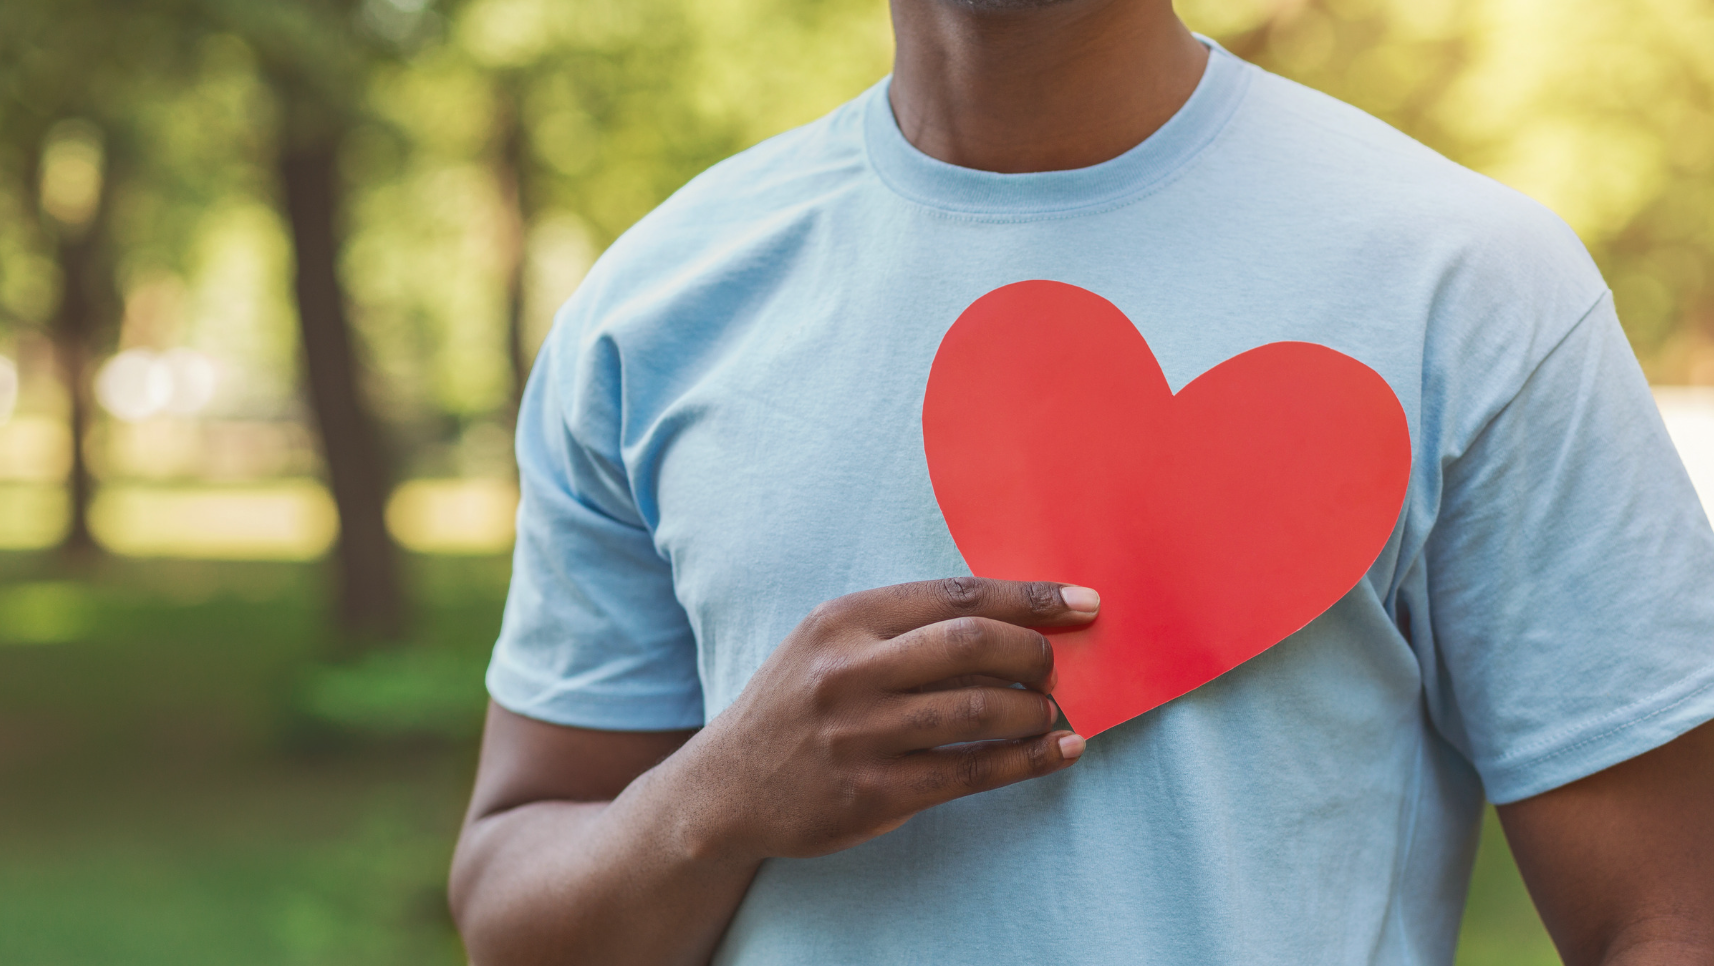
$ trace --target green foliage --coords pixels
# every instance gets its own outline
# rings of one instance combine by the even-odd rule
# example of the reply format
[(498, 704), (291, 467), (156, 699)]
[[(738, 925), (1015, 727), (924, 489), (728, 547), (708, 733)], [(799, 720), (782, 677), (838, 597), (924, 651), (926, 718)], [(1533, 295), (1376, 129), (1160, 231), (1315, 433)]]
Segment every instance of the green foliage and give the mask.
[(1445, 154), (1537, 198), (1565, 218), (1588, 245), (1614, 289), (1621, 318), (1644, 364), (1659, 382), (1714, 381), (1714, 144), (1714, 10), (1698, 0), (1652, 0), (1624, 5), (1585, 0), (1318, 0), (1186, 0), (1182, 12), (1244, 56), (1376, 114)]
[(469, 771), (459, 757), (420, 754), (350, 756), (313, 762), (283, 760), (201, 768), (156, 758), (89, 772), (17, 775), (0, 792), (0, 808), (11, 820), (0, 825), (0, 961), (16, 966), (454, 966), (465, 961), (445, 908), (444, 879)]
[[(885, 73), (891, 45), (883, 0), (65, 0), (0, 3), (0, 350), (11, 348), (51, 316), (61, 286), (52, 252), (64, 226), (42, 210), (40, 161), (56, 130), (100, 144), (117, 281), (128, 305), (124, 327), (102, 340), (199, 346), (229, 366), (224, 416), (297, 418), (298, 352), (290, 302), (291, 244), (278, 208), (275, 162), (280, 147), (325, 137), (339, 142), (345, 191), (343, 271), (375, 398), (415, 473), (454, 473), (462, 443), (499, 432), (514, 388), (507, 349), (510, 274), (522, 263), (529, 343), (598, 251), (706, 165), (832, 108)], [(414, 561), (424, 613), (409, 641), (346, 664), (323, 629), (320, 573), (312, 566), (115, 562), (74, 581), (33, 561), (0, 560), (0, 904), (0, 963), (457, 963), (440, 890), (483, 705), (480, 675), (504, 593), (504, 561)], [(1247, 58), (1359, 105), (1447, 154), (1547, 201), (1583, 235), (1614, 285), (1631, 339), (1658, 380), (1714, 381), (1714, 13), (1700, 0), (1180, 0), (1185, 17)], [(1464, 966), (1555, 961), (1490, 819), (1459, 955)]]
[[(444, 878), (474, 760), (473, 730), (485, 704), (479, 673), (499, 621), (507, 571), (504, 559), (416, 559), (411, 570), (424, 613), (413, 637), (392, 654), (346, 666), (326, 662), (331, 647), (319, 625), (319, 574), (312, 565), (110, 562), (90, 580), (66, 585), (32, 558), (0, 558), (0, 796), (0, 961), (12, 966), (223, 966), (237, 962), (257, 966), (425, 966), (463, 962), (445, 910)], [(1461, 941), (1460, 966), (1514, 966), (1555, 960), (1490, 815)], [(20, 634), (12, 616), (35, 613), (35, 631)], [(69, 633), (68, 604), (81, 630)]]
[(380, 682), (377, 692), (358, 695), (360, 713), (316, 694), (320, 677), (340, 674), (319, 617), (320, 575), (314, 565), (108, 562), (81, 582), (64, 582), (41, 559), (0, 557), (0, 869), (0, 962), (22, 966), (125, 964), (452, 964), (464, 961), (446, 913), (444, 879), (474, 758), (471, 740), (485, 704), (480, 671), (497, 626), (507, 570), (505, 559), (416, 560), (413, 582), (425, 605), (417, 633), (395, 652), (404, 662), (351, 668)]
[[(394, 0), (148, 0), (72, 0), (0, 8), (0, 326), (38, 324), (52, 308), (51, 230), (38, 221), (33, 187), (43, 139), (56, 121), (80, 117), (103, 131), (115, 181), (113, 228), (126, 295), (168, 278), (187, 292), (172, 338), (211, 345), (245, 374), (246, 411), (289, 411), (297, 378), (287, 289), (289, 262), (270, 160), (279, 141), (342, 134), (348, 197), (344, 268), (366, 354), (377, 374), (369, 388), (408, 451), (452, 441), (464, 426), (503, 417), (514, 387), (505, 345), (514, 223), (522, 217), (530, 344), (596, 252), (678, 186), (717, 159), (823, 112), (882, 75), (891, 49), (882, 0), (467, 0), (426, 4)], [(1538, 0), (1183, 0), (1184, 15), (1243, 55), (1372, 111), (1448, 154), (1543, 198), (1581, 231), (1614, 284), (1631, 337), (1655, 375), (1668, 380), (1714, 379), (1714, 187), (1713, 17), (1695, 0), (1658, 0), (1622, 7), (1579, 0), (1571, 8)], [(251, 282), (233, 286), (219, 256), (242, 221)], [(249, 333), (231, 340), (212, 333), (225, 323)], [(508, 160), (504, 141), (515, 133), (524, 150)]]
[(0, 707), (11, 713), (38, 714), (66, 705), (86, 708), (58, 739), (88, 750), (122, 753), (170, 746), (178, 737), (178, 719), (223, 721), (218, 734), (200, 738), (195, 746), (220, 755), (261, 752), (330, 725), (349, 738), (471, 738), (478, 732), (486, 700), (481, 681), (509, 571), (505, 558), (413, 558), (411, 570), (426, 611), (406, 641), (347, 664), (339, 660), (344, 649), (319, 621), (320, 579), (315, 565), (157, 561), (145, 564), (113, 561), (73, 582), (22, 558), (0, 569), (0, 666)]
[(1561, 962), (1534, 908), (1505, 841), (1503, 831), (1492, 807), (1486, 811), (1468, 900), (1460, 935), (1457, 966), (1556, 966)]
[(313, 718), (351, 731), (386, 736), (426, 735), (468, 739), (480, 734), (482, 719), (481, 706), (472, 700), (472, 683), (482, 680), (487, 655), (466, 650), (411, 648), (368, 654), (355, 666), (325, 666), (311, 669), (298, 703)]
[[(20, 218), (0, 219), (0, 321), (41, 323), (51, 311), (54, 289), (12, 280), (47, 261), (45, 253), (58, 234), (83, 230), (83, 225), (62, 223), (49, 216), (53, 199), (38, 197), (44, 152), (67, 125), (81, 125), (100, 153), (98, 181), (128, 183), (143, 178), (156, 160), (141, 117), (182, 82), (187, 38), (178, 27), (179, 5), (168, 0), (142, 6), (98, 0), (69, 0), (53, 4), (12, 3), (0, 6), (0, 204)], [(171, 234), (167, 225), (156, 226), (156, 236)]]
[[(80, 0), (62, 5), (13, 4), (0, 11), (0, 210), (29, 216), (0, 219), (0, 321), (39, 322), (52, 310), (50, 236), (35, 224), (34, 170), (48, 126), (64, 116), (88, 119), (106, 131), (114, 164), (114, 234), (126, 298), (165, 281), (186, 293), (155, 340), (206, 345), (244, 374), (240, 411), (281, 412), (291, 408), (298, 359), (290, 328), (289, 245), (279, 217), (273, 160), (280, 145), (338, 139), (347, 180), (345, 275), (359, 337), (377, 378), (367, 387), (408, 451), (507, 410), (514, 390), (506, 349), (508, 271), (514, 257), (533, 258), (527, 293), (532, 344), (598, 250), (696, 173), (726, 155), (831, 108), (883, 74), (891, 48), (881, 1), (484, 0), (440, 6), (377, 0), (308, 0), (263, 4), (237, 0)], [(530, 252), (513, 253), (512, 227), (519, 218)], [(233, 258), (244, 259), (244, 285), (231, 284)], [(515, 134), (523, 150), (507, 159), (502, 140)], [(507, 198), (505, 180), (517, 180), (522, 197)]]
[(0, 626), (9, 642), (19, 644), (53, 644), (79, 640), (90, 632), (88, 592), (84, 585), (73, 580), (22, 582), (0, 590)]

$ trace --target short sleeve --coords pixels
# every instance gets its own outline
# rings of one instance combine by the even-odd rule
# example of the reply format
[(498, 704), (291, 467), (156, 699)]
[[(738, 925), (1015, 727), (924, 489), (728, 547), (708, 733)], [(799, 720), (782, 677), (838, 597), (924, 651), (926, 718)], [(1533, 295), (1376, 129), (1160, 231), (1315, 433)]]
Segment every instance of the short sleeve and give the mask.
[(673, 590), (672, 573), (635, 506), (618, 450), (619, 407), (601, 343), (587, 343), (572, 325), (558, 325), (539, 355), (522, 400), (516, 444), (521, 492), (512, 578), (500, 633), (486, 678), (493, 701), (513, 712), (552, 723), (596, 729), (646, 731), (699, 727), (704, 716), (693, 633)]
[(1535, 368), (1516, 394), (1445, 468), (1439, 514), (1426, 544), (1428, 625), (1441, 681), (1430, 689), (1430, 709), (1442, 731), (1476, 765), (1491, 800), (1504, 803), (1539, 794), (1655, 748), (1714, 716), (1714, 535), (1606, 295)]

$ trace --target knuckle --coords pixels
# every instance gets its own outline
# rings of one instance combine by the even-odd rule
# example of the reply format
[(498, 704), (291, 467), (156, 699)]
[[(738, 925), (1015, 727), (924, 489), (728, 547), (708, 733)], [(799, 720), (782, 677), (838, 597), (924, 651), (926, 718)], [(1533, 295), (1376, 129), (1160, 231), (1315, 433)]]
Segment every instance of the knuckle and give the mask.
[(846, 782), (845, 791), (846, 804), (849, 809), (858, 814), (868, 813), (880, 809), (888, 797), (888, 784), (884, 775), (879, 769), (869, 766), (854, 769)]
[(993, 702), (985, 688), (972, 688), (962, 697), (958, 711), (958, 716), (961, 723), (973, 728), (986, 724), (993, 712)]
[(960, 617), (947, 622), (943, 626), (942, 638), (949, 658), (961, 664), (977, 656), (983, 644), (985, 633), (985, 627), (980, 619), (973, 617)]
[(940, 581), (939, 592), (943, 599), (952, 607), (959, 610), (969, 610), (981, 603), (983, 596), (983, 583), (981, 579), (973, 576), (946, 577)]
[(805, 687), (813, 706), (819, 711), (825, 712), (841, 703), (849, 691), (854, 670), (852, 662), (843, 655), (831, 654), (817, 657), (810, 664), (805, 674), (806, 678)]
[(1059, 593), (1056, 586), (1038, 582), (1031, 582), (1023, 585), (1024, 602), (1029, 612), (1034, 616), (1046, 619), (1057, 614), (1061, 608)]
[(848, 606), (842, 597), (820, 603), (813, 608), (800, 625), (810, 636), (816, 638), (829, 636), (843, 625), (848, 618)]
[(992, 772), (992, 766), (989, 756), (982, 753), (982, 749), (971, 747), (960, 751), (956, 760), (955, 769), (959, 785), (968, 790), (979, 790), (985, 787)]
[(1023, 751), (1027, 768), (1030, 773), (1038, 773), (1048, 770), (1051, 764), (1047, 752), (1045, 743), (1040, 741), (1030, 741), (1023, 746)]
[(844, 762), (860, 756), (865, 745), (865, 735), (862, 730), (845, 721), (833, 721), (822, 727), (819, 736), (819, 742), (827, 759), (835, 763)]
[(899, 811), (897, 781), (888, 769), (878, 763), (855, 771), (850, 782), (849, 799), (850, 813), (860, 824), (869, 825), (895, 814)]
[(856, 814), (861, 808), (868, 790), (863, 785), (860, 777), (855, 774), (848, 774), (831, 786), (828, 795), (828, 802), (831, 806), (824, 814), (831, 821), (835, 815), (842, 821)]

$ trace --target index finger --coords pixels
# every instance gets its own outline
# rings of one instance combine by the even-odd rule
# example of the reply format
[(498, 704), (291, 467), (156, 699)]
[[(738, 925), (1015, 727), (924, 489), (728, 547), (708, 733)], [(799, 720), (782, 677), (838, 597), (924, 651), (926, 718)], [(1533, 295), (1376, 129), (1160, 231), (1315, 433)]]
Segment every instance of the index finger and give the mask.
[(1093, 620), (1099, 611), (1099, 596), (1093, 589), (1054, 582), (1003, 580), (965, 576), (892, 585), (849, 595), (846, 599), (859, 620), (877, 635), (888, 638), (931, 624), (964, 616), (984, 617), (1031, 628), (1076, 626)]

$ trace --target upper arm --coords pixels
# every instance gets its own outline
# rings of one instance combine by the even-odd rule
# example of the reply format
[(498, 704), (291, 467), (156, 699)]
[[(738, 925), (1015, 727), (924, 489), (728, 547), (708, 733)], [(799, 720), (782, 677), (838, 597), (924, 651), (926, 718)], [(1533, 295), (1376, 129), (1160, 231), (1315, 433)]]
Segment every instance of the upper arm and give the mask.
[(1499, 411), (1447, 457), (1440, 474), (1439, 511), (1425, 548), (1426, 596), (1408, 602), (1437, 730), (1471, 760), (1491, 801), (1507, 804), (1570, 784), (1665, 744), (1714, 716), (1714, 535), (1608, 300), (1604, 297), (1536, 366)]
[(633, 780), (673, 752), (695, 732), (689, 730), (654, 732), (603, 731), (552, 724), (517, 715), (491, 702), (488, 712), (475, 786), (466, 823), (537, 801), (603, 802), (614, 798)]
[[(1430, 705), (1441, 733), (1470, 758), (1499, 812), (1538, 908), (1568, 964), (1644, 962), (1615, 956), (1623, 945), (1699, 933), (1705, 943), (1714, 915), (1714, 760), (1714, 638), (1714, 536), (1607, 299), (1603, 300), (1537, 365), (1516, 394), (1443, 469), (1439, 516), (1427, 546), (1428, 581), (1417, 641), (1432, 656)], [(1711, 961), (1707, 945), (1688, 959), (1632, 952), (1652, 964)]]
[(1661, 747), (1565, 786), (1498, 808), (1507, 838), (1543, 920), (1568, 966), (1603, 963), (1688, 964), (1714, 962), (1714, 724), (1705, 724)]
[(537, 721), (602, 731), (656, 731), (700, 727), (704, 713), (694, 633), (675, 592), (672, 567), (657, 548), (620, 453), (621, 404), (615, 357), (600, 341), (584, 345), (577, 326), (574, 299), (542, 351), (531, 374), (520, 411), (516, 446), (521, 492), (512, 577), (500, 634), (487, 675), (488, 693), (502, 706)]
[(674, 594), (671, 568), (657, 552), (649, 529), (635, 505), (619, 450), (620, 404), (609, 359), (582, 346), (580, 317), (586, 310), (576, 297), (565, 308), (535, 362), (520, 409), (516, 445), (521, 491), (512, 577), (502, 627), (486, 679), (491, 696), (469, 821), (538, 801), (599, 802), (611, 800), (632, 781), (682, 744), (703, 718), (693, 635)]

